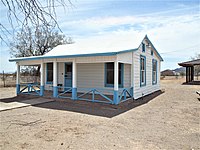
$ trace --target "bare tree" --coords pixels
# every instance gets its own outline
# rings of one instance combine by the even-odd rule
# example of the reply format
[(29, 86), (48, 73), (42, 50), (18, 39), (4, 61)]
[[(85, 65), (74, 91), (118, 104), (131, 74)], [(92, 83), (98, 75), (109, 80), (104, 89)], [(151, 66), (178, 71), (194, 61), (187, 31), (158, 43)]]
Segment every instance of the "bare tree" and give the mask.
[(64, 35), (63, 34), (59, 34), (58, 31), (55, 31), (47, 26), (38, 25), (36, 29), (28, 27), (25, 28), (16, 34), (14, 42), (10, 43), (10, 52), (11, 56), (18, 57), (23, 57), (34, 56), (43, 55), (51, 50), (58, 45), (65, 44), (72, 44), (73, 42), (72, 38), (68, 38)]
[[(36, 56), (43, 55), (51, 50), (55, 47), (59, 45), (66, 44), (72, 44), (74, 43), (72, 38), (70, 37), (67, 38), (65, 35), (61, 34), (58, 33), (58, 31), (54, 31), (54, 29), (49, 28), (51, 27), (39, 25), (36, 29), (34, 28), (27, 27), (23, 29), (19, 32), (17, 32), (14, 42), (10, 43), (10, 53), (12, 57), (21, 57)], [(29, 68), (29, 70), (35, 68), (33, 69), (38, 71), (36, 71), (36, 75), (39, 75), (40, 66), (36, 66)]]
[[(38, 24), (42, 24), (44, 26), (58, 27), (59, 29), (59, 26), (57, 22), (56, 8), (59, 7), (63, 7), (64, 9), (68, 6), (72, 6), (72, 4), (70, 0), (0, 0), (0, 5), (6, 9), (7, 11), (7, 19), (9, 22), (14, 31), (15, 25), (13, 24), (17, 24), (22, 29), (27, 27), (28, 26), (36, 27)], [(10, 30), (9, 30), (7, 25), (3, 23), (5, 22), (1, 18), (0, 26), (0, 30), (2, 34), (0, 34), (0, 40), (1, 38), (4, 42), (5, 41), (5, 37), (9, 34), (11, 34)]]

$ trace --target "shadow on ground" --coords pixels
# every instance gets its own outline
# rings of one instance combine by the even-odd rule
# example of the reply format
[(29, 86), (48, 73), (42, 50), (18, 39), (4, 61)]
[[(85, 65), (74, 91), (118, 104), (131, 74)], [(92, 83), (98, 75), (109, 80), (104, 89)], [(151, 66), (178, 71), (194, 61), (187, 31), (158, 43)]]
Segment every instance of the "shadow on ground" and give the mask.
[(192, 81), (187, 83), (185, 82), (181, 84), (183, 85), (200, 85), (200, 81)]
[[(119, 115), (134, 108), (138, 107), (147, 103), (154, 99), (156, 97), (165, 92), (163, 91), (158, 91), (156, 92), (139, 99), (135, 100), (133, 100), (131, 99), (119, 104), (120, 105), (114, 105), (102, 103), (96, 103), (84, 101), (77, 100), (63, 99), (55, 99), (55, 101), (41, 104), (37, 105), (34, 105), (34, 107), (37, 107), (51, 109), (66, 111), (70, 111), (75, 112), (104, 117), (111, 118), (115, 116)], [(24, 95), (20, 95), (15, 97), (7, 99), (1, 99), (0, 101), (3, 102), (14, 102), (18, 101), (19, 102), (29, 98), (30, 99), (36, 98), (36, 96)]]

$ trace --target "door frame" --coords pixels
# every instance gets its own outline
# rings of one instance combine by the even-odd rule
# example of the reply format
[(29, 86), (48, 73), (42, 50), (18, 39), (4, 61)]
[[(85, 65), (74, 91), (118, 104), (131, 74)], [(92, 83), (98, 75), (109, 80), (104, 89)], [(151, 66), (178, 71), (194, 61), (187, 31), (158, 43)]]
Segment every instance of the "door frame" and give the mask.
[[(71, 67), (72, 67), (72, 62), (66, 62), (64, 63), (64, 87), (66, 87), (66, 77), (65, 77), (66, 72), (65, 71), (67, 71), (65, 70), (66, 69), (66, 65), (71, 65)], [(72, 70), (72, 72), (71, 72), (72, 75), (71, 77), (71, 80), (74, 80), (72, 79), (72, 76), (73, 76), (73, 70)], [(66, 90), (66, 88), (64, 88)], [(72, 68), (73, 69), (73, 68)], [(72, 82), (73, 82), (73, 81)], [(72, 87), (72, 86), (71, 86)]]

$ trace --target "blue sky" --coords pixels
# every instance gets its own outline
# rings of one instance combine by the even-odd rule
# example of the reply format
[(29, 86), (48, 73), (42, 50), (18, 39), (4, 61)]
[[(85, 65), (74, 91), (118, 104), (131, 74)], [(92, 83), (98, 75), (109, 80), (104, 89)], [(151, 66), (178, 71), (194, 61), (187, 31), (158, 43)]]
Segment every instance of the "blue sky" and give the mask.
[[(106, 37), (104, 36), (116, 37), (118, 36), (123, 37), (134, 36), (143, 37), (147, 34), (150, 39), (161, 55), (165, 59), (160, 70), (170, 69), (174, 69), (179, 66), (176, 63), (189, 60), (191, 56), (195, 56), (195, 53), (200, 53), (200, 0), (173, 0), (169, 1), (165, 0), (148, 0), (144, 1), (128, 0), (123, 1), (119, 0), (97, 0), (99, 1), (91, 0), (72, 0), (73, 6), (68, 8), (65, 11), (62, 7), (57, 9), (57, 16), (58, 22), (63, 32), (67, 36), (71, 36), (75, 41), (78, 39), (89, 38), (93, 36)], [(4, 70), (7, 72), (15, 71), (15, 63), (9, 63), (8, 60), (10, 58), (9, 49), (6, 45), (2, 44), (1, 47), (1, 58), (0, 71)], [(7, 23), (6, 11), (1, 3), (1, 22), (6, 23), (6, 27), (10, 27)]]

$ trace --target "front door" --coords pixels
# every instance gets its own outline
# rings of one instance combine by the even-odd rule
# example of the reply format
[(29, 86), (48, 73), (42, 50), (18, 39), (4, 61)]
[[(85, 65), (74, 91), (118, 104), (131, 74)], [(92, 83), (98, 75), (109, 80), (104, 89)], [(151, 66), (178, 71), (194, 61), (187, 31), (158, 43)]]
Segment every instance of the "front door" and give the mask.
[(65, 90), (67, 90), (72, 87), (72, 63), (65, 63), (65, 72), (64, 76), (65, 86), (66, 87)]

